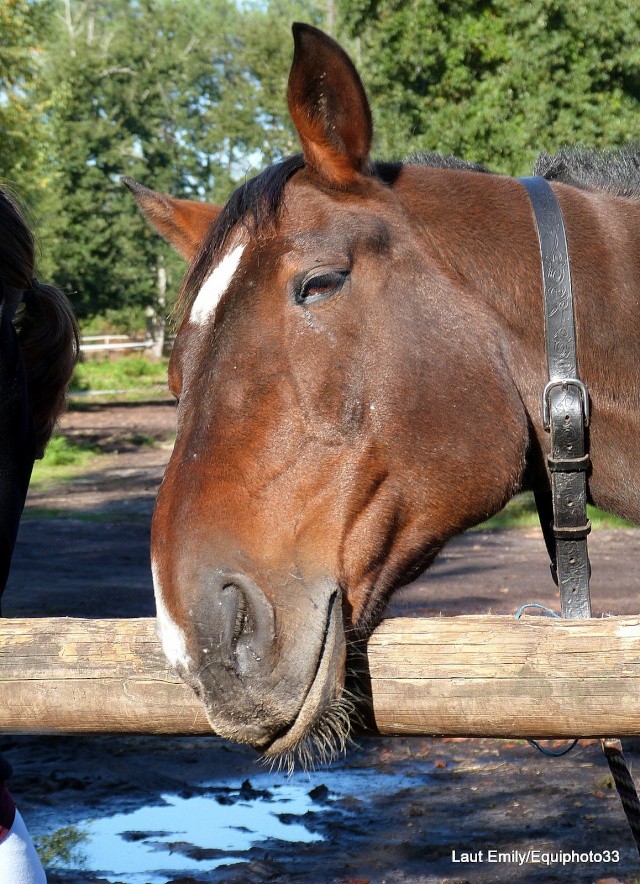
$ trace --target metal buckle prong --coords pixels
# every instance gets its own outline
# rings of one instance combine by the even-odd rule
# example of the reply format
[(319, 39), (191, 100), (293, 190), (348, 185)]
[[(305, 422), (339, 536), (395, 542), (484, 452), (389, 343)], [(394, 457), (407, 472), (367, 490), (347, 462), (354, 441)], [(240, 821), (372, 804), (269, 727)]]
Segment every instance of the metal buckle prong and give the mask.
[(548, 382), (544, 389), (542, 399), (543, 425), (545, 430), (550, 431), (550, 409), (549, 398), (551, 390), (557, 387), (562, 387), (565, 391), (570, 385), (577, 388), (581, 398), (584, 426), (588, 426), (590, 418), (589, 399), (587, 391), (583, 382), (576, 378), (565, 378), (567, 379), (552, 380)]

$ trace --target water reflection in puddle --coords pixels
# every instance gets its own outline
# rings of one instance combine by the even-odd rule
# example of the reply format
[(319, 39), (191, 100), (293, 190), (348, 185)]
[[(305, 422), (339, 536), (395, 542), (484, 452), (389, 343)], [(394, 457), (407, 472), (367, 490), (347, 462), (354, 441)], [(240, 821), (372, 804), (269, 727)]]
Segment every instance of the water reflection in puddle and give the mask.
[(322, 836), (305, 825), (303, 815), (310, 811), (321, 815), (342, 795), (359, 795), (366, 786), (366, 794), (397, 791), (411, 779), (402, 775), (383, 775), (365, 771), (343, 772), (338, 776), (328, 771), (319, 771), (312, 774), (296, 774), (283, 782), (280, 774), (260, 774), (241, 784), (205, 783), (207, 794), (184, 798), (174, 794), (161, 795), (162, 803), (107, 817), (79, 822), (75, 828), (83, 837), (74, 860), (56, 863), (55, 867), (99, 873), (104, 880), (120, 884), (167, 884), (176, 873), (207, 873), (221, 866), (244, 861), (243, 853), (266, 839), (278, 839), (294, 843), (307, 843), (322, 840)]
[[(298, 788), (282, 787), (274, 791), (272, 799), (261, 796), (248, 800), (242, 798), (239, 791), (224, 793), (224, 803), (219, 803), (215, 796), (200, 796), (183, 799), (175, 795), (163, 795), (163, 805), (145, 807), (131, 813), (122, 813), (88, 823), (85, 828), (89, 839), (83, 846), (85, 868), (102, 871), (107, 880), (137, 884), (148, 881), (159, 884), (169, 879), (161, 872), (208, 872), (221, 865), (240, 860), (236, 855), (248, 850), (255, 844), (270, 837), (295, 842), (312, 842), (322, 837), (311, 832), (302, 824), (285, 824), (278, 818), (278, 814), (302, 815), (312, 808), (313, 800)], [(218, 856), (207, 857), (207, 851), (214, 851)]]

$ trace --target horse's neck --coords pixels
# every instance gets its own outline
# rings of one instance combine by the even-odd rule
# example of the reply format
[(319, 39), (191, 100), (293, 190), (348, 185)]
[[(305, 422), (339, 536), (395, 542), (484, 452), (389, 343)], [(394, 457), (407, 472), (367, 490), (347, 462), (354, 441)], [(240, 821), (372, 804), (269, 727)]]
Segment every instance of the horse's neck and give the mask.
[[(435, 260), (441, 273), (450, 279), (456, 291), (455, 297), (468, 299), (480, 310), (487, 312), (497, 319), (496, 333), (513, 347), (512, 371), (517, 380), (521, 373), (542, 383), (544, 370), (544, 324), (541, 294), (541, 269), (537, 236), (530, 204), (524, 186), (514, 178), (440, 169), (422, 169), (413, 167), (401, 181), (411, 206), (408, 212), (428, 260)], [(522, 358), (531, 364), (522, 366)]]
[[(579, 371), (589, 390), (592, 402), (590, 441), (593, 470), (590, 482), (591, 496), (598, 505), (640, 522), (640, 380), (637, 369), (640, 357), (640, 202), (558, 185), (557, 190), (567, 230), (576, 314)], [(415, 196), (425, 248), (431, 250), (460, 287), (462, 297), (476, 298), (497, 319), (496, 334), (501, 336), (510, 369), (543, 452), (550, 442), (541, 425), (541, 393), (547, 379), (541, 269), (538, 241), (530, 204), (524, 188), (516, 179), (442, 170), (425, 170), (410, 183)]]
[[(532, 210), (524, 187), (517, 179), (451, 170), (414, 168), (404, 183), (411, 196), (416, 236), (422, 237), (425, 253), (429, 253), (465, 299), (469, 298), (498, 318), (499, 332), (515, 350), (512, 359), (514, 377), (526, 373), (522, 386), (544, 380), (546, 369), (541, 266), (537, 234)], [(640, 400), (636, 366), (640, 360), (640, 202), (582, 190), (559, 184), (557, 190), (566, 223), (576, 312), (579, 366), (596, 399), (624, 399), (629, 405)]]

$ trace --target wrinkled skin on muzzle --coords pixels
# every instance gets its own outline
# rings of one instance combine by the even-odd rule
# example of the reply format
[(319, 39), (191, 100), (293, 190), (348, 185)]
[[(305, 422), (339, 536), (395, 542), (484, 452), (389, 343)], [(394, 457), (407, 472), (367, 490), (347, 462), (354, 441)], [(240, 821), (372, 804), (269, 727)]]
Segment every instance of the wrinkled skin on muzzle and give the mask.
[[(183, 566), (172, 572), (179, 581), (181, 623), (170, 614), (164, 599), (170, 596), (174, 586), (165, 587), (154, 564), (154, 575), (160, 635), (169, 661), (202, 700), (215, 733), (275, 755), (286, 753), (299, 746), (311, 732), (321, 731), (321, 722), (332, 708), (334, 717), (344, 717), (340, 700), (344, 684), (346, 650), (340, 588), (332, 578), (322, 577), (306, 580), (289, 573), (277, 585), (277, 607), (272, 604), (255, 579), (242, 572), (225, 570), (202, 556), (186, 557)], [(160, 536), (171, 544), (162, 527), (163, 505), (161, 496), (154, 521), (154, 545)]]

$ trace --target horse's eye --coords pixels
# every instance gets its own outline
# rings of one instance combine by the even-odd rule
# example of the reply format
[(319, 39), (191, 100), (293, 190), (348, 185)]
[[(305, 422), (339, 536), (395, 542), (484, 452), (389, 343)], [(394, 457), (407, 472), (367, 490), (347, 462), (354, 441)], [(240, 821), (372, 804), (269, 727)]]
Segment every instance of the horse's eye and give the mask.
[(306, 305), (324, 300), (337, 293), (343, 286), (348, 275), (348, 271), (326, 271), (319, 274), (309, 276), (302, 281), (295, 294), (295, 299), (297, 303)]

